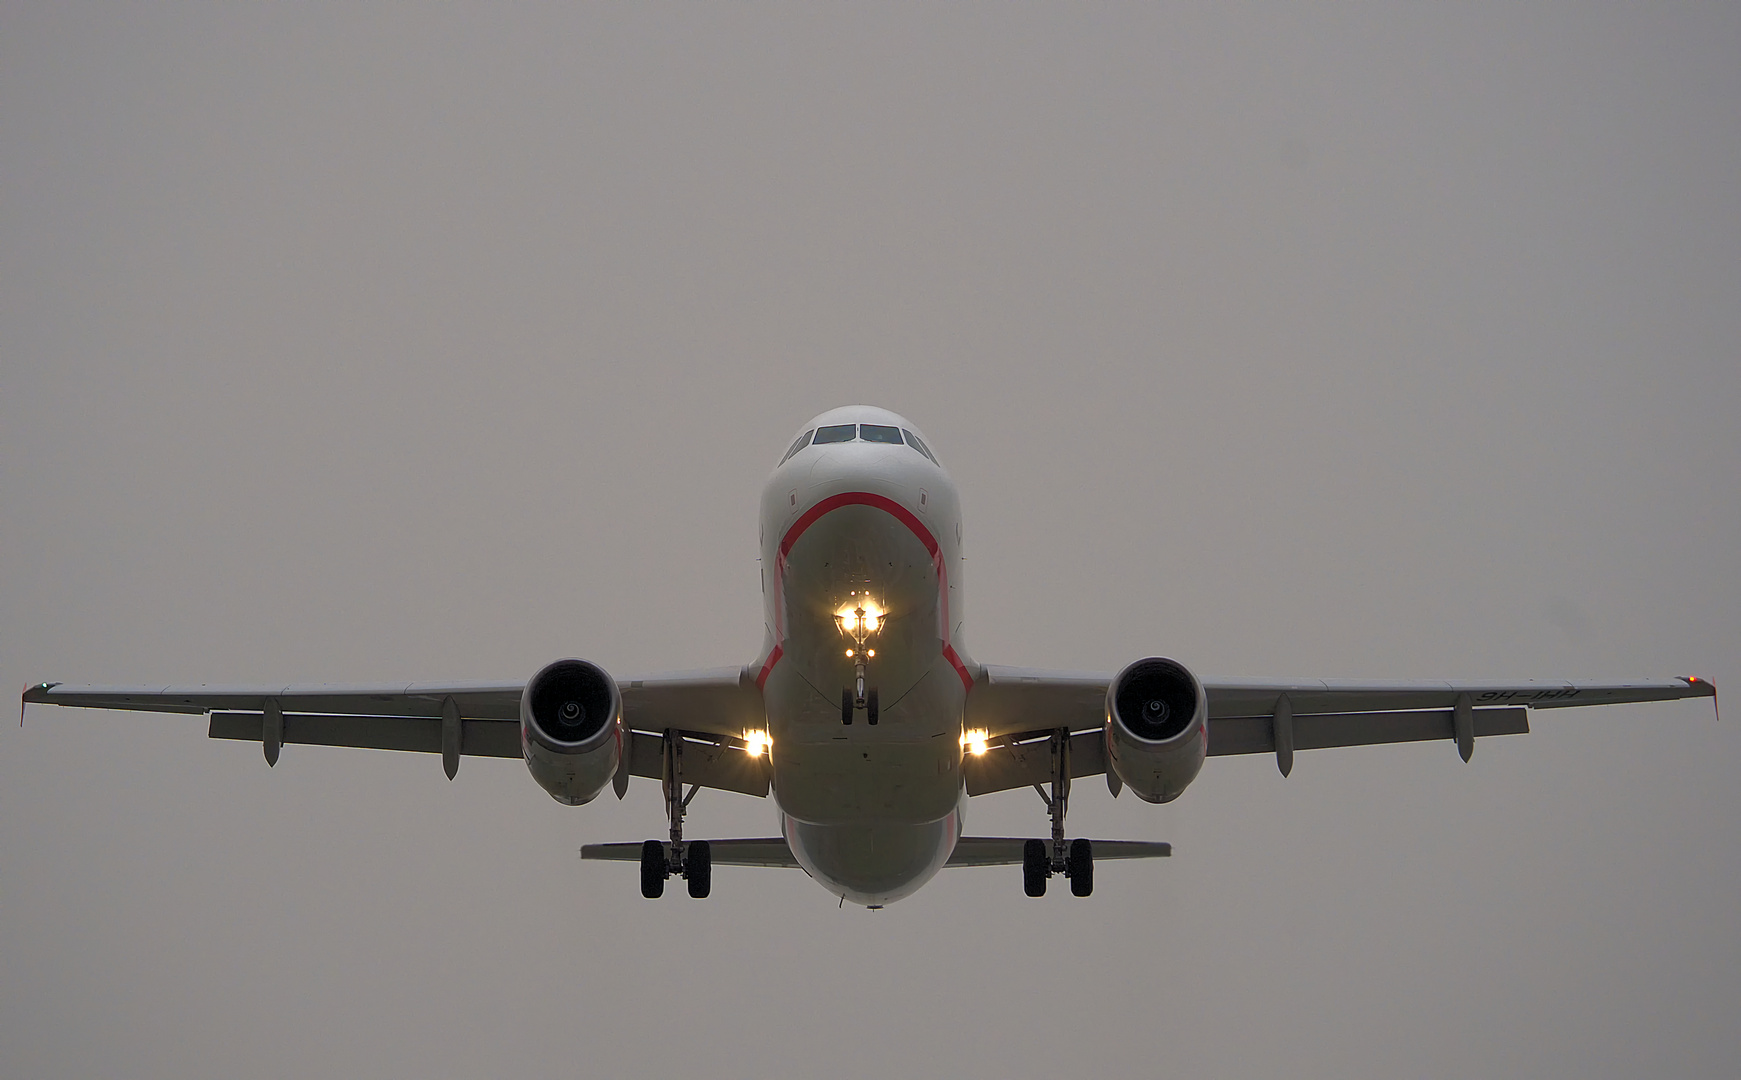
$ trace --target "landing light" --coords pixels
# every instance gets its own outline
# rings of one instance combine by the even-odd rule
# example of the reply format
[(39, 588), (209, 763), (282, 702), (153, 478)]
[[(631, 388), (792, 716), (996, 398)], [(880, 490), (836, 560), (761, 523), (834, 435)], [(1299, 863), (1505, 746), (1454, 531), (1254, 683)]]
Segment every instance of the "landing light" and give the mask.
[(961, 737), (961, 743), (966, 752), (976, 756), (983, 756), (987, 751), (988, 732), (984, 729), (967, 729)]
[(834, 616), (842, 632), (856, 637), (861, 630), (858, 611), (862, 606), (863, 614), (862, 634), (876, 634), (887, 611), (867, 596), (862, 598), (855, 597), (837, 608)]
[(752, 757), (760, 757), (770, 742), (767, 732), (762, 730), (752, 730), (744, 732), (745, 750)]

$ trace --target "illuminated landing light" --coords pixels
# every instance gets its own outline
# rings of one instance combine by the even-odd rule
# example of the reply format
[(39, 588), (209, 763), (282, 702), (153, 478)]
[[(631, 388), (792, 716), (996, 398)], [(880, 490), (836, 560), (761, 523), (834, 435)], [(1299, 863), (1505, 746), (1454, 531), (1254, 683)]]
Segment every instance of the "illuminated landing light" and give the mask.
[(987, 751), (988, 732), (984, 729), (967, 729), (963, 734), (960, 741), (965, 751), (975, 756), (983, 756)]
[[(837, 608), (834, 617), (842, 632), (856, 637), (861, 632), (866, 635), (877, 633), (887, 612), (876, 602), (867, 596), (861, 598), (856, 596)], [(859, 611), (862, 607), (863, 620), (862, 627), (859, 621)]]
[(744, 732), (745, 748), (746, 752), (752, 757), (760, 757), (771, 742), (766, 731), (760, 730), (753, 730)]

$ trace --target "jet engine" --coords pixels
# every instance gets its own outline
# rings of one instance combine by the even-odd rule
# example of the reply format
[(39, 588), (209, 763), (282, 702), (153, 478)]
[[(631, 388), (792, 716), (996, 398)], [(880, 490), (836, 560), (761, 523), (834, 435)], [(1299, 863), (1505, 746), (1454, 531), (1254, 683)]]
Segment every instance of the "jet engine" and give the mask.
[(611, 782), (623, 750), (622, 702), (616, 683), (603, 669), (580, 659), (564, 659), (544, 667), (528, 682), (521, 697), (522, 751), (533, 778), (558, 801), (569, 805), (583, 805), (598, 796)]
[(1108, 687), (1106, 731), (1109, 765), (1120, 780), (1146, 802), (1159, 803), (1174, 800), (1198, 774), (1206, 754), (1207, 697), (1199, 681), (1185, 666), (1166, 658), (1152, 657), (1135, 661), (1118, 674)]

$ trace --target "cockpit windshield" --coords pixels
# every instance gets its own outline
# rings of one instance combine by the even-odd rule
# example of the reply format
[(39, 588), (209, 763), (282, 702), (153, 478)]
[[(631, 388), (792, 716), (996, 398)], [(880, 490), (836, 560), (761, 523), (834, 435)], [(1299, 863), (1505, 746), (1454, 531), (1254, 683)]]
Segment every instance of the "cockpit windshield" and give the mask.
[(852, 424), (823, 426), (817, 429), (814, 442), (818, 444), (851, 442), (855, 440), (858, 425)]
[(935, 464), (939, 464), (935, 456), (917, 435), (910, 430), (891, 425), (865, 424), (839, 424), (823, 426), (806, 432), (797, 439), (781, 460), (782, 465), (806, 446), (857, 441), (893, 445), (906, 444)]
[(935, 456), (921, 439), (911, 431), (906, 429), (901, 429), (906, 438), (907, 443), (920, 452), (934, 463), (940, 465)]
[(783, 464), (799, 451), (809, 444), (815, 429), (811, 429), (803, 433), (794, 443), (781, 460), (781, 464)]

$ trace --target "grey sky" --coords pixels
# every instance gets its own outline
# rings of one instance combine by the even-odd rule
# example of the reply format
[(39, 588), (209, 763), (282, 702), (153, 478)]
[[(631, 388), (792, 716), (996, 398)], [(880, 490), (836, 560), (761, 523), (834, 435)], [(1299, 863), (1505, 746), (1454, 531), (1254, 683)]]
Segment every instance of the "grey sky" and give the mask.
[[(761, 480), (806, 416), (851, 400), (886, 405), (922, 423), (963, 491), (970, 651), (980, 661), (1108, 670), (1157, 651), (1211, 674), (1400, 677), (1705, 675), (1741, 690), (1741, 62), (1741, 15), (1733, 5), (630, 7), (6, 6), (0, 8), (0, 687), (41, 679), (127, 682), (523, 678), (556, 656), (582, 654), (617, 674), (750, 661), (760, 641), (754, 511)], [(39, 709), (0, 736), (0, 1076), (21, 1077), (886, 1075), (1723, 1076), (1739, 1060), (1741, 736), (1694, 703), (1537, 716), (1532, 736), (1484, 741), (1466, 767), (1449, 744), (1304, 753), (1286, 782), (1268, 759), (1214, 760), (1180, 802), (1161, 809), (1080, 786), (1071, 834), (1173, 840), (1170, 863), (1105, 866), (1092, 900), (1023, 898), (1015, 869), (952, 871), (888, 911), (842, 910), (798, 873), (722, 868), (709, 901), (640, 899), (632, 868), (578, 863), (579, 844), (658, 835), (657, 793), (561, 808), (513, 762), (468, 760), (450, 785), (435, 758), (290, 747), (270, 772), (255, 747), (206, 741), (202, 721)], [(691, 835), (768, 835), (770, 803), (708, 792), (692, 807)], [(1040, 834), (1044, 810), (1029, 792), (974, 802), (970, 832)]]

